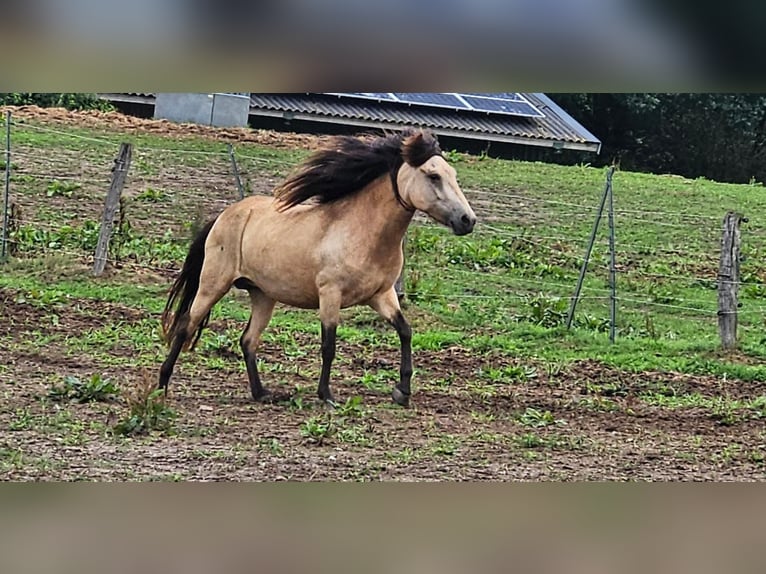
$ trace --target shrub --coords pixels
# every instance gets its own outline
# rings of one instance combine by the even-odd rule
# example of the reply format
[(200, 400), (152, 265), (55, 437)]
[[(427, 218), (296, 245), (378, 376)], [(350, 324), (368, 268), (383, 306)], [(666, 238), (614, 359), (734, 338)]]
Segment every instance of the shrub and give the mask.
[(0, 95), (0, 105), (36, 105), (42, 107), (63, 107), (70, 110), (77, 110), (92, 109), (104, 111), (110, 111), (114, 110), (114, 106), (110, 103), (101, 99), (95, 93), (6, 93)]

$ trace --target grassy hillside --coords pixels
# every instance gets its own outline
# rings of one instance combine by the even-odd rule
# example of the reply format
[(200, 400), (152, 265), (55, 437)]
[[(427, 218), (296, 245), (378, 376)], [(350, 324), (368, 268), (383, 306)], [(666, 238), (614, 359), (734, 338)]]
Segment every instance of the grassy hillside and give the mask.
[[(618, 367), (632, 370), (655, 369), (721, 373), (750, 378), (766, 379), (766, 371), (758, 364), (766, 351), (762, 327), (766, 278), (760, 256), (766, 247), (766, 230), (759, 215), (766, 210), (766, 195), (759, 185), (734, 185), (669, 176), (616, 172), (614, 179), (618, 313), (616, 344), (610, 345), (607, 335), (609, 314), (607, 218), (602, 219), (572, 331), (563, 326), (604, 183), (605, 171), (584, 165), (570, 167), (468, 156), (449, 152), (465, 191), (481, 218), (474, 234), (460, 239), (433, 223), (420, 221), (410, 229), (407, 246), (407, 311), (415, 318), (415, 348), (444, 347), (455, 343), (477, 350), (502, 349), (517, 356), (555, 362), (594, 357)], [(169, 279), (136, 286), (132, 271), (178, 267), (199, 218), (217, 212), (237, 197), (224, 144), (205, 137), (176, 138), (106, 129), (40, 126), (31, 122), (14, 128), (13, 147), (18, 156), (12, 178), (12, 192), (23, 212), (21, 228), (13, 232), (18, 254), (4, 269), (0, 284), (29, 292), (54, 292), (128, 300), (157, 312)], [(103, 280), (67, 271), (67, 262), (90, 255), (95, 244), (106, 170), (120, 140), (132, 141), (136, 146), (124, 210), (126, 224), (118, 235), (116, 254), (126, 265)], [(750, 219), (742, 228), (743, 251), (739, 353), (718, 353), (716, 279), (722, 219), (727, 210), (738, 210)], [(247, 190), (266, 193), (308, 151), (243, 144), (236, 148)], [(347, 311), (344, 337), (366, 337), (368, 310)], [(215, 311), (221, 316), (246, 320), (244, 307), (233, 296)], [(274, 325), (306, 320), (308, 329), (315, 330), (313, 313), (277, 313)]]

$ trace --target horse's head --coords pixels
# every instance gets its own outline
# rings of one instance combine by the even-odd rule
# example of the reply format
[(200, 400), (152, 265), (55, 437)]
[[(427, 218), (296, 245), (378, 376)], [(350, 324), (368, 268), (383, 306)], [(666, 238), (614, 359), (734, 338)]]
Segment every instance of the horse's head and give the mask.
[(406, 135), (402, 142), (402, 155), (404, 162), (398, 172), (397, 181), (400, 196), (404, 204), (424, 212), (438, 222), (451, 228), (456, 235), (465, 235), (473, 230), (476, 220), (476, 216), (464, 195), (456, 179), (456, 171), (444, 158), (433, 135), (419, 131)]

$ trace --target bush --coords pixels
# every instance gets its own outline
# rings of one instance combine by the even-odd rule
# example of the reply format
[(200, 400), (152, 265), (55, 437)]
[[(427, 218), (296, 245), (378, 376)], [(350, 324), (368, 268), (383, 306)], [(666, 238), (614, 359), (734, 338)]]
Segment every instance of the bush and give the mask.
[(517, 320), (523, 320), (547, 328), (554, 328), (565, 324), (568, 313), (568, 304), (567, 300), (557, 297), (550, 297), (541, 293), (536, 295), (526, 295), (525, 300), (528, 310), (525, 314), (521, 314), (517, 316)]
[(36, 105), (42, 107), (62, 107), (71, 110), (77, 110), (92, 109), (104, 111), (110, 111), (114, 110), (114, 106), (110, 103), (100, 99), (95, 93), (6, 93), (0, 95), (0, 105)]

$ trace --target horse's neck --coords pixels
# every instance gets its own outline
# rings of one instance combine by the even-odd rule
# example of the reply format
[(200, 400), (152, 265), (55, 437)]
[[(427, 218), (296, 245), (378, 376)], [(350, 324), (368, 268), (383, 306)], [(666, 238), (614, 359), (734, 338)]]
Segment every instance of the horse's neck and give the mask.
[(405, 209), (396, 197), (393, 190), (390, 178), (386, 176), (371, 184), (370, 189), (356, 196), (356, 203), (355, 207), (358, 211), (359, 219), (364, 227), (366, 235), (374, 236), (384, 244), (396, 245), (400, 243), (414, 215), (413, 211)]

